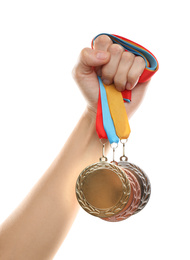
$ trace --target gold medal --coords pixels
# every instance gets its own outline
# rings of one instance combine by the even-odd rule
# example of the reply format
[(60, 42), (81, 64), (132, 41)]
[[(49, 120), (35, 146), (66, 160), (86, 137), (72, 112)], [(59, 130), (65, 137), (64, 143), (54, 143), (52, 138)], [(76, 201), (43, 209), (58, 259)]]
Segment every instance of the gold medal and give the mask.
[(104, 155), (100, 158), (100, 162), (91, 165), (85, 168), (80, 174), (77, 180), (76, 185), (76, 193), (77, 199), (82, 208), (90, 214), (101, 218), (113, 216), (119, 212), (125, 207), (128, 202), (130, 198), (131, 190), (131, 186), (126, 174), (121, 168), (114, 164), (106, 162), (107, 160)]

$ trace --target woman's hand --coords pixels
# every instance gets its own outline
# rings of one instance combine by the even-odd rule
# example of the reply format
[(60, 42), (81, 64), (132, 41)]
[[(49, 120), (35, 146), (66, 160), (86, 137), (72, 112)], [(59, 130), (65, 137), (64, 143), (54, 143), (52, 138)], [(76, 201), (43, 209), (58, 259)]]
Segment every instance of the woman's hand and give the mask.
[(129, 104), (125, 103), (127, 113), (129, 117), (133, 114), (140, 104), (147, 88), (148, 82), (144, 83), (138, 83), (139, 78), (143, 72), (145, 68), (145, 62), (143, 58), (139, 56), (136, 56), (130, 52), (126, 52), (122, 46), (117, 44), (113, 44), (112, 40), (106, 35), (101, 35), (95, 40), (94, 45), (94, 49), (84, 48), (81, 52), (78, 62), (73, 70), (73, 76), (78, 85), (87, 101), (88, 108), (96, 113), (99, 90), (99, 83), (97, 77), (97, 75), (101, 77), (103, 82), (107, 85), (114, 83), (115, 86), (118, 91), (122, 91), (126, 89), (132, 90), (132, 102)]

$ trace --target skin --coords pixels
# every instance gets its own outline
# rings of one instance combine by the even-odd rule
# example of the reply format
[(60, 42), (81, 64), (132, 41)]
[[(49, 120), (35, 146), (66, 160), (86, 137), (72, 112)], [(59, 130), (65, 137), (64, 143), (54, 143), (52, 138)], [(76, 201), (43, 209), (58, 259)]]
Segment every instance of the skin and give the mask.
[[(47, 170), (41, 177), (37, 183), (17, 208), (0, 226), (0, 259), (7, 260), (47, 260), (52, 259), (67, 235), (72, 224), (77, 214), (79, 207), (75, 194), (75, 184), (78, 176), (83, 169), (88, 165), (97, 162), (101, 154), (102, 146), (95, 131), (96, 111), (99, 85), (97, 78), (97, 74), (101, 76), (106, 85), (114, 82), (116, 88), (121, 91), (126, 88), (133, 89), (131, 104), (126, 104), (126, 108), (129, 118), (134, 113), (140, 104), (147, 88), (148, 83), (138, 84), (137, 82), (145, 67), (145, 63), (143, 59), (130, 53), (126, 53), (121, 46), (112, 43), (111, 39), (107, 36), (101, 36), (96, 39), (94, 49), (86, 48), (81, 51), (80, 56), (76, 65), (73, 70), (73, 76), (87, 101), (87, 106), (79, 121), (58, 155)], [(109, 149), (109, 144), (106, 147), (106, 154)], [(73, 157), (75, 158), (75, 164), (72, 163)]]
[[(137, 83), (139, 78), (144, 70), (145, 66), (144, 60), (142, 57), (133, 55), (134, 54), (128, 52), (124, 52), (124, 48), (119, 45), (113, 44), (110, 38), (106, 35), (102, 35), (97, 38), (94, 45), (94, 49), (86, 48), (82, 50), (78, 62), (73, 70), (73, 75), (79, 87), (87, 101), (87, 108), (91, 110), (96, 113), (97, 103), (98, 98), (99, 86), (97, 75), (101, 76), (104, 83), (108, 85), (114, 83), (117, 90), (121, 91), (126, 89), (133, 90), (132, 95), (132, 101), (130, 104), (126, 103), (125, 104), (128, 116), (130, 118), (140, 105), (147, 90), (148, 82), (144, 83)], [(93, 70), (92, 65), (94, 68)]]

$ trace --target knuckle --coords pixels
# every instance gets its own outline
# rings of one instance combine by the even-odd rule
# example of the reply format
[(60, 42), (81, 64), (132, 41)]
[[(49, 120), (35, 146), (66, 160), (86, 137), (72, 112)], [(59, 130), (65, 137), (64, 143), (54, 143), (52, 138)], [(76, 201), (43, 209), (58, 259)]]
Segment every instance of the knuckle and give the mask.
[(123, 52), (124, 50), (124, 49), (121, 45), (117, 44), (113, 44), (108, 48), (110, 49), (108, 49), (110, 53), (115, 54), (119, 54)]
[(102, 35), (98, 36), (95, 40), (95, 44), (101, 45), (105, 45), (113, 43), (112, 42), (112, 41), (109, 36), (105, 35)]
[(123, 53), (122, 59), (123, 57), (124, 61), (128, 62), (129, 61), (133, 62), (134, 58), (135, 60), (135, 55), (133, 53), (126, 51)]
[(139, 66), (144, 67), (146, 66), (145, 61), (141, 56), (136, 56), (135, 59), (135, 61)]

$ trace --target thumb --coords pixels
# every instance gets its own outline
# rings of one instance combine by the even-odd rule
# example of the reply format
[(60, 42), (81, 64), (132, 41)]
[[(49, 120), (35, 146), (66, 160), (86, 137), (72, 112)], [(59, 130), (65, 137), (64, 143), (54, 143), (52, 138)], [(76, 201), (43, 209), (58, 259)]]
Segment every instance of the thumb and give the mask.
[(88, 48), (84, 48), (81, 52), (80, 55), (79, 60), (75, 68), (75, 75), (80, 74), (80, 75), (83, 74), (84, 75), (92, 73), (93, 66), (94, 67), (96, 67), (101, 66), (107, 63), (110, 59), (110, 53), (106, 51), (97, 50)]

